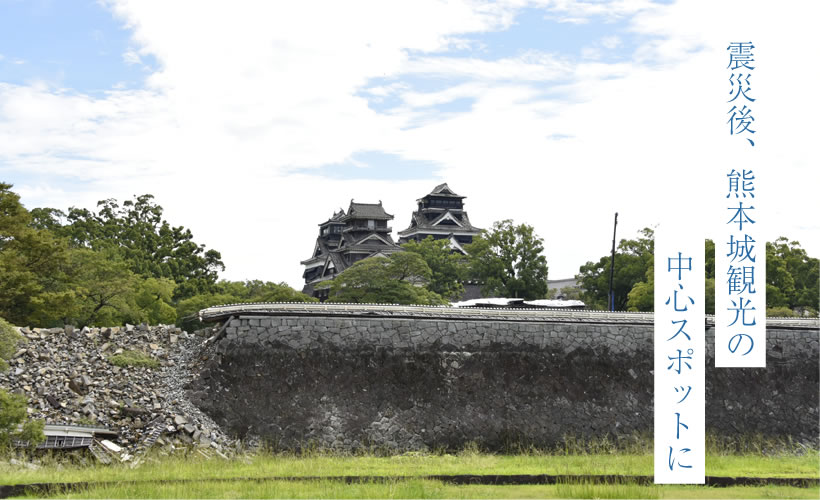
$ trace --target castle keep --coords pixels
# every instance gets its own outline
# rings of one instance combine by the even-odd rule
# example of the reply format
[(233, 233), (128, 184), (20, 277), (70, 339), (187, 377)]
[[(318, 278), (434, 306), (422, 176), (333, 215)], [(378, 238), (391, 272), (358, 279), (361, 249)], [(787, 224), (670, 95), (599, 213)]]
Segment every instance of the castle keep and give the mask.
[(464, 197), (453, 192), (445, 182), (435, 187), (429, 194), (418, 200), (418, 210), (413, 212), (410, 225), (408, 228), (398, 233), (400, 244), (413, 240), (420, 241), (431, 235), (434, 239), (449, 239), (452, 248), (466, 255), (463, 245), (472, 243), (472, 238), (482, 230), (471, 225), (468, 215), (463, 206)]
[(394, 218), (383, 209), (381, 201), (377, 204), (357, 203), (351, 200), (347, 213), (341, 210), (319, 226), (319, 231), (312, 257), (301, 262), (305, 267), (303, 275), (305, 282), (304, 293), (326, 299), (327, 290), (313, 290), (316, 284), (331, 279), (359, 260), (376, 255), (386, 256), (393, 252), (402, 250), (392, 239), (391, 234), (392, 228), (386, 223)]
[(413, 212), (410, 225), (407, 229), (399, 232), (399, 244), (394, 242), (391, 236), (392, 229), (387, 223), (395, 217), (385, 211), (380, 200), (377, 204), (359, 203), (351, 200), (347, 213), (343, 209), (335, 213), (327, 220), (319, 224), (319, 230), (312, 256), (300, 263), (306, 267), (302, 276), (305, 280), (304, 293), (323, 299), (327, 297), (328, 289), (316, 289), (317, 284), (331, 279), (358, 261), (372, 256), (385, 256), (403, 249), (398, 245), (413, 240), (419, 241), (431, 235), (434, 239), (448, 239), (453, 250), (466, 254), (463, 246), (472, 242), (472, 238), (480, 232), (480, 228), (472, 226), (464, 208), (463, 197), (455, 193), (444, 183), (437, 186), (428, 194), (418, 200), (418, 210)]

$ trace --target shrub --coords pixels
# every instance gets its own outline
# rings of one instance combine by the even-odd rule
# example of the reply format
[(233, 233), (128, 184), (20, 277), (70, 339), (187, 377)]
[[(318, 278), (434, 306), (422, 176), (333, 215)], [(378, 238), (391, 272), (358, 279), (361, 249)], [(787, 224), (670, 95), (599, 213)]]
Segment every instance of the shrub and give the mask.
[(141, 351), (133, 350), (126, 350), (119, 354), (115, 354), (109, 358), (109, 362), (116, 366), (123, 367), (140, 367), (155, 368), (159, 367), (159, 362), (148, 354)]
[(0, 388), (0, 449), (8, 446), (15, 440), (27, 442), (29, 446), (33, 447), (46, 439), (43, 431), (44, 421), (27, 420), (27, 401), (25, 396), (10, 393)]
[[(27, 400), (24, 396), (10, 393), (0, 388), (0, 448), (10, 445), (13, 440), (27, 441), (30, 446), (35, 446), (45, 439), (43, 432), (44, 421), (27, 420)], [(5, 371), (8, 367), (7, 361), (14, 354), (19, 342), (23, 338), (12, 325), (0, 317), (0, 371)]]
[(2, 318), (0, 318), (0, 371), (4, 371), (8, 369), (8, 365), (6, 361), (14, 354), (22, 337), (12, 325), (7, 322)]
[(779, 307), (767, 308), (767, 317), (794, 317), (798, 316), (793, 310), (788, 307), (781, 306)]

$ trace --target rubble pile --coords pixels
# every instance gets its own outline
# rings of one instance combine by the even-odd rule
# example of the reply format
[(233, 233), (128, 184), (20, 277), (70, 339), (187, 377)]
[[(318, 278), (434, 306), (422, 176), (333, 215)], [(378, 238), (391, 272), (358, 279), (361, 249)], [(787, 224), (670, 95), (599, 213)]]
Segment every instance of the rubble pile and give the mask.
[[(185, 387), (194, 377), (194, 365), (202, 362), (200, 349), (203, 339), (173, 326), (150, 326), (144, 325), (106, 328), (19, 328), (26, 340), (9, 361), (9, 371), (0, 374), (0, 388), (27, 396), (29, 417), (43, 420), (48, 424), (57, 424), (106, 427), (119, 433), (117, 441), (120, 459), (128, 460), (153, 445), (169, 452), (192, 445), (208, 450), (209, 454), (227, 454), (239, 444), (223, 433), (217, 425), (187, 399)], [(147, 364), (156, 366), (117, 366), (111, 361), (123, 353), (126, 357), (136, 355)]]

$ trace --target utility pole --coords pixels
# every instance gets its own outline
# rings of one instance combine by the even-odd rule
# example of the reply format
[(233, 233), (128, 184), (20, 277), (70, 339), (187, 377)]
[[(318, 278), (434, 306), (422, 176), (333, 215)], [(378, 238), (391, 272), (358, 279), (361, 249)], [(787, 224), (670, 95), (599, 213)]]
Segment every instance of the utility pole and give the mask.
[(613, 285), (614, 275), (615, 249), (617, 222), (618, 217), (618, 213), (616, 211), (614, 220), (613, 237), (612, 243), (611, 260), (610, 270), (609, 291), (609, 298), (610, 312), (615, 310)]

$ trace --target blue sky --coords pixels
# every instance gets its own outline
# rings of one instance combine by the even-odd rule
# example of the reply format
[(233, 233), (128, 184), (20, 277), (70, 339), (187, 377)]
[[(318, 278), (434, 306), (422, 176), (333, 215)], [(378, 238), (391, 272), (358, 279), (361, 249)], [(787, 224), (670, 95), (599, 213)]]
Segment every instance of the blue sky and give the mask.
[[(764, 170), (778, 165), (769, 182), (771, 239), (782, 234), (798, 240), (815, 255), (820, 254), (817, 223), (800, 214), (817, 212), (811, 186), (818, 185), (811, 127), (802, 127), (805, 106), (784, 76), (797, 67), (813, 76), (794, 47), (807, 46), (811, 15), (801, 3), (783, 9), (763, 1), (745, 1), (743, 10), (714, 2), (584, 1), (475, 2), (467, 0), (348, 4), (344, 2), (172, 2), (121, 0), (30, 1), (0, 0), (0, 180), (13, 183), (27, 206), (94, 207), (98, 200), (153, 193), (173, 224), (191, 227), (197, 240), (221, 251), (227, 265), (226, 278), (284, 280), (299, 287), (299, 263), (312, 248), (315, 226), (352, 198), (363, 202), (383, 200), (397, 230), (404, 229), (416, 200), (442, 181), (466, 197), (472, 222), (483, 228), (506, 217), (531, 224), (544, 237), (551, 278), (567, 278), (608, 251), (612, 212), (620, 212), (619, 237), (633, 237), (639, 229), (658, 223), (668, 204), (669, 190), (657, 186), (671, 172), (688, 172), (678, 181), (700, 195), (717, 165), (739, 162)], [(753, 38), (761, 51), (756, 149), (753, 156), (729, 136), (725, 124), (725, 46), (732, 37)], [(256, 235), (250, 244), (228, 235), (235, 230)], [(796, 187), (788, 178), (804, 178)]]
[(115, 88), (140, 88), (155, 63), (148, 57), (141, 63), (126, 63), (124, 56), (132, 47), (131, 32), (104, 7), (94, 0), (65, 1), (43, 0), (26, 1), (18, 0), (0, 0), (0, 53), (4, 56), (0, 63), (0, 73), (4, 82), (21, 85), (41, 81), (53, 86), (93, 95)]

